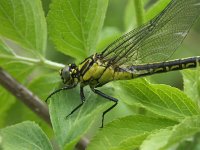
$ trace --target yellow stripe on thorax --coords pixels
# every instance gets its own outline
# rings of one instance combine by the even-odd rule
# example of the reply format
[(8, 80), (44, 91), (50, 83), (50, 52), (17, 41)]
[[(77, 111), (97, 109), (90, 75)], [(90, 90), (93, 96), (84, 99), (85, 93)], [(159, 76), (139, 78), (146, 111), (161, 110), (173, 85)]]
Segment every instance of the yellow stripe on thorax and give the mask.
[(101, 66), (96, 63), (95, 63), (88, 69), (90, 70), (86, 70), (88, 71), (83, 75), (83, 80), (86, 81), (92, 78), (93, 79), (98, 79), (101, 75), (105, 69), (105, 67)]
[(103, 84), (113, 80), (114, 72), (114, 71), (112, 67), (110, 67), (106, 68), (106, 69), (101, 76), (98, 81), (99, 83)]
[(89, 58), (87, 59), (83, 62), (81, 64), (80, 63), (78, 67), (79, 71), (83, 72), (82, 73), (86, 71), (92, 61), (92, 60), (93, 59)]

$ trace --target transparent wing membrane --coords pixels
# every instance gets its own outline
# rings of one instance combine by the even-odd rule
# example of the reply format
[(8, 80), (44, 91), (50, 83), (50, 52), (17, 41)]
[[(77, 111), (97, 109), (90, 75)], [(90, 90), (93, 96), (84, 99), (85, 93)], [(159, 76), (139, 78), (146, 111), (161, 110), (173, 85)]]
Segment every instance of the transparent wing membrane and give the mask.
[(126, 34), (108, 46), (101, 54), (103, 62), (107, 62), (114, 66), (121, 66), (121, 65), (125, 66), (136, 65), (146, 63), (151, 63), (161, 61), (166, 61), (174, 52), (177, 48), (182, 42), (186, 36), (189, 30), (193, 24), (197, 19), (200, 13), (200, 0), (172, 0), (169, 4), (160, 14), (150, 21), (143, 26), (132, 31)]

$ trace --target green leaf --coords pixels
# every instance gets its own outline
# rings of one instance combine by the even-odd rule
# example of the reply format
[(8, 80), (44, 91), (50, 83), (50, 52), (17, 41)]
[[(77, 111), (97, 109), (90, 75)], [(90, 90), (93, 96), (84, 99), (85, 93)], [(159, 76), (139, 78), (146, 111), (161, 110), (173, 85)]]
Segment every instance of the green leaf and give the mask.
[(147, 21), (151, 20), (151, 19), (161, 12), (169, 3), (171, 0), (160, 0), (156, 3), (147, 11), (145, 17), (146, 15), (145, 20)]
[(134, 4), (132, 0), (129, 0), (127, 3), (125, 11), (125, 15), (124, 19), (125, 29), (128, 30), (132, 30), (135, 26), (136, 28), (137, 24), (135, 10)]
[(96, 52), (100, 52), (99, 53), (104, 49), (112, 42), (118, 39), (121, 35), (121, 33), (117, 28), (113, 27), (107, 27), (103, 29), (100, 35), (100, 41), (97, 47), (97, 48)]
[(50, 74), (42, 75), (31, 81), (31, 82), (28, 86), (28, 87), (33, 93), (37, 94), (38, 97), (40, 97), (40, 99), (45, 100), (50, 93), (51, 90), (53, 90), (52, 85), (56, 87), (61, 81), (60, 77), (58, 73), (48, 73)]
[(48, 15), (48, 25), (49, 31), (51, 38), (59, 51), (63, 52), (65, 54), (73, 57), (79, 60), (83, 59), (89, 55), (95, 52), (96, 46), (97, 41), (98, 43), (98, 38), (102, 27), (106, 11), (108, 3), (108, 0), (103, 0), (105, 1), (99, 0), (75, 0), (77, 1), (71, 0), (53, 0), (52, 5), (51, 3), (50, 11)]
[(118, 145), (111, 148), (113, 150), (124, 150), (137, 149), (149, 134), (148, 132), (146, 133), (140, 134), (137, 136), (129, 137), (125, 139), (127, 140), (125, 140)]
[(200, 82), (199, 78), (200, 74), (200, 69), (195, 69), (197, 70), (186, 70), (182, 71), (183, 78), (184, 82), (184, 92), (193, 100), (198, 103), (200, 98)]
[(38, 125), (32, 122), (28, 121), (25, 122), (11, 126), (8, 127), (0, 130), (0, 136), (2, 141), (2, 145), (3, 149), (8, 150), (28, 150), (32, 149), (37, 150), (51, 150), (53, 149), (47, 137)]
[[(12, 55), (12, 51), (0, 38), (0, 54), (3, 55), (1, 54), (6, 55)], [(1, 57), (1, 56), (0, 56), (0, 57)]]
[(122, 84), (118, 85), (114, 85), (120, 87), (122, 91), (118, 91), (117, 93), (119, 98), (129, 105), (132, 105), (142, 107), (153, 113), (166, 117), (170, 119), (178, 120), (182, 119), (187, 116), (199, 115), (200, 114), (200, 110), (198, 106), (181, 91), (175, 88), (166, 85), (162, 85), (150, 84), (147, 81), (143, 80), (138, 79), (134, 80), (130, 80), (129, 82), (125, 81), (119, 82)]
[(178, 123), (167, 119), (149, 117), (137, 115), (138, 116), (130, 116), (115, 120), (107, 125), (101, 130), (97, 133), (97, 134), (92, 140), (88, 146), (88, 150), (128, 150), (136, 148), (140, 145), (145, 138), (145, 137), (154, 132), (157, 130), (172, 126)]
[(13, 50), (10, 48), (9, 47), (0, 37), (0, 65), (3, 66), (3, 65), (8, 63), (9, 61), (10, 63), (11, 58), (14, 58), (15, 57), (14, 54)]
[(6, 118), (7, 119), (6, 117), (8, 117), (7, 114), (8, 116), (7, 112), (11, 107), (14, 103), (15, 102), (14, 100), (15, 98), (2, 87), (0, 87), (0, 98), (1, 96), (0, 103), (0, 128), (4, 127), (5, 125), (6, 120), (5, 122)]
[(156, 132), (156, 133), (150, 135), (143, 143), (140, 148), (142, 150), (162, 150), (167, 149), (173, 146), (179, 142), (183, 140), (185, 140), (193, 136), (197, 133), (200, 132), (200, 118), (199, 116), (195, 116), (193, 117), (189, 117), (181, 121), (181, 123), (174, 126), (173, 127), (173, 128), (164, 129)]
[(3, 66), (2, 67), (18, 81), (20, 82), (24, 82), (28, 77), (28, 76), (33, 70), (35, 66), (33, 66), (28, 64), (22, 63), (19, 61), (13, 62), (15, 61), (11, 61), (9, 62)]
[[(91, 91), (91, 90), (86, 88), (84, 89), (85, 93), (85, 102), (83, 106), (66, 119), (65, 117), (77, 106), (81, 103), (80, 98), (79, 91), (79, 87), (72, 89), (61, 92), (52, 96), (50, 100), (50, 104), (49, 108), (50, 112), (51, 120), (56, 137), (56, 138), (62, 150), (64, 146), (67, 150), (73, 149), (75, 145), (85, 133), (89, 130), (91, 126), (94, 122), (96, 118), (101, 117), (102, 113), (110, 106), (114, 103), (110, 102), (109, 102), (98, 96), (92, 92)], [(99, 116), (96, 116), (98, 112)], [(101, 125), (100, 123), (99, 126)]]
[(43, 10), (42, 9), (41, 1), (39, 0), (22, 0), (18, 1), (8, 0), (1, 0), (0, 3), (0, 35), (1, 35), (18, 43), (22, 46), (31, 50), (38, 50), (32, 52), (43, 54), (46, 47), (47, 31), (45, 19)]
[(46, 16), (49, 10), (49, 7), (51, 0), (41, 0), (42, 4), (45, 14), (45, 16)]
[(144, 22), (144, 7), (143, 0), (134, 0), (134, 4), (136, 16), (137, 26), (141, 26)]
[[(33, 69), (33, 67), (26, 64), (23, 64), (19, 62), (6, 62), (8, 63), (3, 65), (5, 66), (1, 66), (20, 82), (25, 82), (26, 78), (28, 75)], [(0, 125), (3, 126), (5, 125), (4, 122), (9, 119), (8, 112), (12, 107), (15, 101), (14, 102), (15, 97), (14, 97), (6, 90), (2, 88), (4, 87), (0, 87), (0, 117), (1, 115), (0, 120), (1, 124)], [(20, 115), (18, 114), (14, 113), (17, 115)], [(13, 117), (12, 119), (14, 120)], [(19, 118), (18, 116), (17, 118)]]
[[(16, 99), (12, 94), (5, 90), (0, 90), (0, 97), (1, 95), (0, 102), (0, 108), (2, 112), (3, 118), (0, 117), (0, 122), (4, 123), (3, 124), (2, 126), (13, 124), (30, 119), (36, 121), (40, 123), (40, 125), (45, 132), (49, 134), (52, 134), (52, 130), (49, 125), (25, 105), (20, 101), (18, 100), (14, 100)], [(19, 82), (25, 86), (30, 83), (30, 77), (33, 79), (34, 77), (32, 73), (33, 69), (35, 69), (35, 66), (30, 65), (19, 62), (9, 62), (3, 66), (4, 69), (15, 78)], [(53, 85), (49, 86), (48, 83), (46, 83), (48, 87), (49, 88), (45, 87), (40, 88), (42, 82), (40, 79), (41, 83), (37, 82), (34, 84), (34, 88), (38, 89), (33, 91), (36, 96), (38, 94), (40, 97), (41, 95), (46, 98), (47, 93), (43, 93), (46, 91), (43, 89), (49, 89)], [(37, 74), (34, 75), (39, 76), (39, 73), (37, 69)], [(34, 82), (37, 79), (33, 80)], [(45, 80), (43, 82), (48, 80), (43, 79)], [(55, 79), (51, 81), (53, 82)], [(35, 93), (38, 92), (40, 93)], [(44, 96), (42, 95), (45, 94)]]
[(177, 150), (181, 150), (185, 149), (192, 150), (199, 150), (200, 148), (200, 132), (196, 133), (198, 134), (194, 134), (196, 135), (192, 137), (194, 138), (189, 138), (189, 139), (182, 142), (181, 142), (177, 148)]

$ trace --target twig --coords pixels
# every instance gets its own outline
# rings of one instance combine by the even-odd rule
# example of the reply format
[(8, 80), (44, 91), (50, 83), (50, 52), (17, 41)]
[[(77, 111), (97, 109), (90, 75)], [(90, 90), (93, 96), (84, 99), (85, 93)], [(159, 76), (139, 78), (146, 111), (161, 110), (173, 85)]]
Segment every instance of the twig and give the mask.
[(51, 125), (50, 118), (48, 110), (48, 107), (36, 96), (25, 87), (17, 82), (14, 78), (13, 78), (4, 70), (0, 67), (0, 84), (10, 92), (17, 98), (21, 101), (37, 114), (39, 116), (44, 119), (47, 123)]
[[(0, 66), (0, 84), (11, 93), (19, 100), (23, 102), (26, 105), (39, 116), (43, 119), (51, 126), (51, 123), (48, 109), (47, 105), (43, 103), (40, 99), (25, 87), (19, 83), (12, 77), (2, 68)], [(88, 141), (86, 138), (82, 138), (76, 146), (76, 148), (80, 150), (84, 150), (86, 147), (88, 143)]]

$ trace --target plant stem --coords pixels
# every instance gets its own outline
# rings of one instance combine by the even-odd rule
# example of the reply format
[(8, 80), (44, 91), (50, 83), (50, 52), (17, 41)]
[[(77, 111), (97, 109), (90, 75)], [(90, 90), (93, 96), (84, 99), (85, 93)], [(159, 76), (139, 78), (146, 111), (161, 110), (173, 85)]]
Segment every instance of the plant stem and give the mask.
[(64, 67), (64, 65), (62, 64), (51, 61), (44, 58), (45, 59), (37, 59), (29, 58), (21, 56), (15, 56), (5, 55), (1, 55), (0, 58), (8, 59), (12, 60), (23, 61), (27, 63), (30, 63), (40, 65), (45, 65), (43, 66), (51, 69), (58, 70), (59, 70), (59, 69)]
[(144, 11), (143, 4), (143, 0), (133, 0), (134, 2), (136, 16), (137, 26), (141, 26), (144, 22)]
[(44, 65), (49, 68), (57, 70), (65, 67), (65, 65), (55, 62), (45, 59), (44, 61)]

